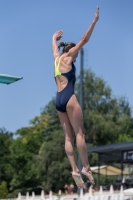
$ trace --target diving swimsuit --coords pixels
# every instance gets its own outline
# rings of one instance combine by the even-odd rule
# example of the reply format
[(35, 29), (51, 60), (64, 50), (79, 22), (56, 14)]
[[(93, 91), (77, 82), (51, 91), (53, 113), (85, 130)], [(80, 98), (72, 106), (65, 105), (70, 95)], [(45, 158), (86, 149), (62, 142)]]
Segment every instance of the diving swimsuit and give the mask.
[(66, 77), (68, 81), (68, 82), (65, 88), (59, 92), (57, 92), (56, 99), (56, 109), (61, 112), (66, 112), (66, 106), (69, 100), (74, 93), (75, 78), (75, 69), (76, 69), (72, 61), (72, 68), (69, 72), (65, 73), (61, 73), (59, 70), (59, 68), (61, 57), (59, 59), (58, 65), (56, 65), (56, 61), (58, 57), (55, 60), (55, 75), (54, 75), (56, 79), (56, 76), (61, 75)]

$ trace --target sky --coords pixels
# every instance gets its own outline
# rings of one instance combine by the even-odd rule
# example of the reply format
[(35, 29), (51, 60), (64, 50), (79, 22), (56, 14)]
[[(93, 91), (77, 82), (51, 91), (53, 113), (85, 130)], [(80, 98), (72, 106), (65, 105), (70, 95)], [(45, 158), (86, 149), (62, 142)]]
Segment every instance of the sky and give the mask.
[[(0, 128), (5, 128), (7, 131), (15, 133), (19, 129), (30, 125), (30, 121), (36, 116), (40, 115), (41, 111), (56, 94), (56, 87), (53, 72), (53, 60), (51, 46), (52, 35), (58, 30), (63, 30), (63, 38), (59, 41), (68, 42), (79, 42), (82, 37), (91, 24), (92, 23), (97, 6), (100, 7), (99, 19), (95, 27), (88, 43), (84, 47), (85, 56), (84, 57), (84, 68), (86, 69), (91, 68), (94, 73), (99, 77), (103, 78), (106, 83), (111, 87), (113, 96), (118, 97), (125, 96), (132, 108), (133, 106), (133, 27), (133, 0), (55, 0), (0, 0), (0, 74), (6, 74), (23, 77), (23, 79), (10, 85), (0, 84)], [(76, 63), (76, 75), (79, 76), (80, 66), (80, 56)]]

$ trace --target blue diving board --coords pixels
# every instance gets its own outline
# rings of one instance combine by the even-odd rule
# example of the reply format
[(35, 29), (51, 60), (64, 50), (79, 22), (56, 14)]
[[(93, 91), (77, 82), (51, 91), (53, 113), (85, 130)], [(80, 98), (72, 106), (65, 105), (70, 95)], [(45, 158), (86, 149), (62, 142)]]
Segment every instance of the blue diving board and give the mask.
[(19, 80), (23, 79), (23, 77), (14, 76), (5, 74), (0, 74), (0, 83), (5, 84), (10, 84)]

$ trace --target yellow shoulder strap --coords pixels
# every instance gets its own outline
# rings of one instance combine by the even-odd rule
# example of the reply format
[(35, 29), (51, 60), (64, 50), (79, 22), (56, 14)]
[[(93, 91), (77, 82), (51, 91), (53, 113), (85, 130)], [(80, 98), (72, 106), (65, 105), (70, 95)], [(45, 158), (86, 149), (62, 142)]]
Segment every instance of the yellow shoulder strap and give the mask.
[(55, 77), (62, 74), (61, 73), (59, 70), (59, 67), (61, 59), (62, 56), (60, 56), (57, 66), (56, 63), (58, 57), (56, 57), (55, 62)]
[(60, 56), (57, 56), (54, 62), (54, 63), (56, 67), (56, 64), (57, 58)]

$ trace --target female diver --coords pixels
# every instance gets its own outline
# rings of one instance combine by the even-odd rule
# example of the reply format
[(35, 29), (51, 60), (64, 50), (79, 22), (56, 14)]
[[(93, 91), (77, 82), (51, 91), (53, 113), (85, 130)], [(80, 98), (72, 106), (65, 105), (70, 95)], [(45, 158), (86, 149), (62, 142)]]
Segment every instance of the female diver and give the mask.
[[(90, 167), (88, 159), (88, 155), (85, 140), (85, 136), (83, 124), (83, 116), (81, 108), (74, 93), (75, 75), (75, 67), (73, 62), (76, 62), (76, 59), (81, 48), (88, 42), (96, 23), (99, 18), (99, 8), (98, 6), (95, 14), (94, 18), (90, 26), (80, 41), (76, 44), (70, 42), (66, 43), (62, 42), (57, 46), (57, 42), (62, 36), (63, 32), (62, 30), (55, 32), (52, 38), (52, 49), (54, 60), (54, 74), (57, 86), (56, 107), (57, 112), (65, 135), (65, 150), (69, 161), (72, 168), (72, 176), (76, 183), (79, 188), (84, 188), (84, 181), (83, 181), (78, 168), (76, 164), (74, 156), (73, 141), (73, 129), (76, 136), (76, 145), (81, 158), (82, 163), (83, 167), (81, 173), (88, 177), (91, 184), (94, 185), (94, 181)], [(62, 54), (59, 53), (60, 47), (63, 47)]]

